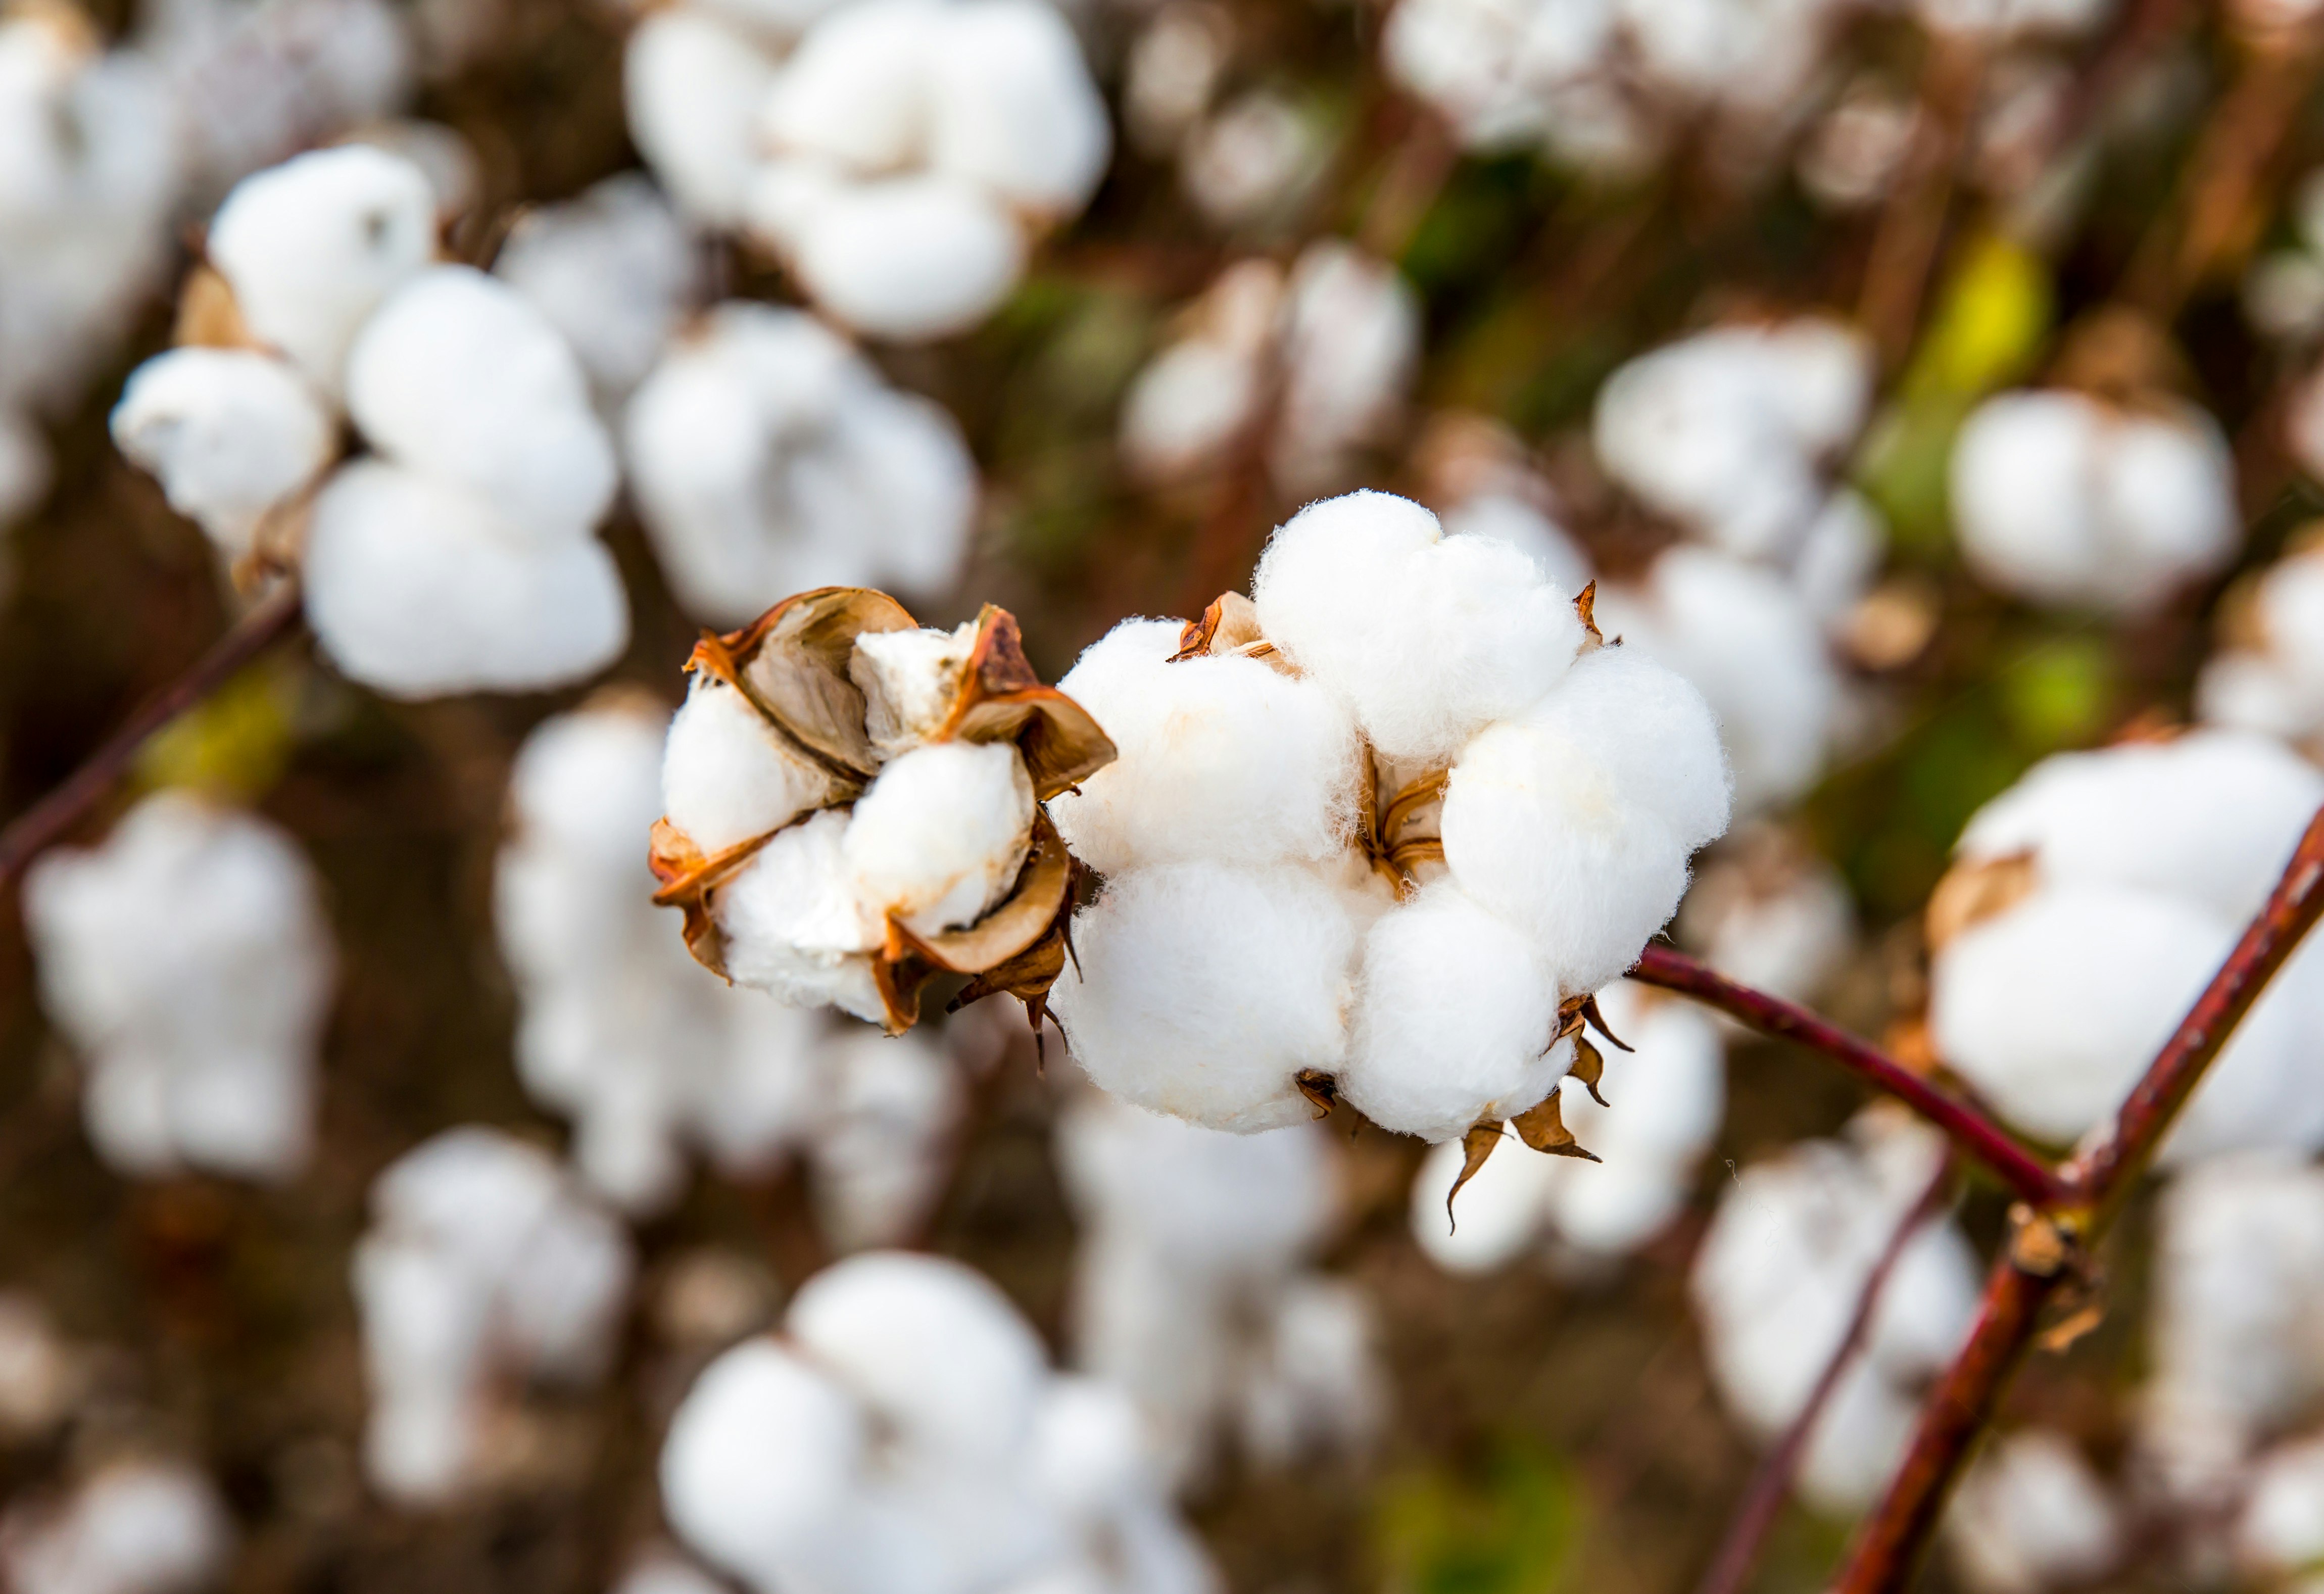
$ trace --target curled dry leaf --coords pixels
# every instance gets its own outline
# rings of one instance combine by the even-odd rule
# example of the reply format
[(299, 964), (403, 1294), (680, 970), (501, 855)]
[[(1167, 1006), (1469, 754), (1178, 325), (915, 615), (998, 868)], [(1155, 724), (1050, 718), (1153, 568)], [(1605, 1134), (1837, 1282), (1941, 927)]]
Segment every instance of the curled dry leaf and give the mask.
[(1574, 1059), (1568, 1074), (1581, 1083), (1600, 1107), (1609, 1105), (1600, 1090), (1604, 1066), (1603, 1055), (1585, 1036), (1577, 1035), (1574, 1038)]
[(1116, 759), (1114, 744), (1086, 710), (1068, 696), (1041, 682), (1023, 654), (1019, 624), (1008, 612), (988, 604), (980, 613), (976, 640), (961, 677), (957, 697), (933, 741), (957, 740), (978, 743), (1014, 742), (1025, 761), (1037, 799), (1044, 801), (1074, 786)]
[(1180, 646), (1168, 660), (1175, 663), (1205, 656), (1236, 656), (1262, 659), (1280, 673), (1296, 677), (1300, 671), (1261, 631), (1253, 601), (1239, 593), (1229, 592), (1212, 602), (1199, 620), (1187, 622), (1182, 631)]
[(1509, 1120), (1525, 1144), (1536, 1151), (1595, 1162), (1602, 1159), (1581, 1146), (1562, 1120), (1562, 1092), (1553, 1092), (1533, 1109)]
[(1594, 607), (1596, 582), (1594, 578), (1584, 585), (1574, 600), (1575, 612), (1584, 629), (1585, 638), (1579, 651), (1585, 654), (1605, 645), (1605, 639), (1594, 618)]
[(1503, 1125), (1499, 1122), (1488, 1120), (1474, 1124), (1463, 1136), (1463, 1166), (1447, 1194), (1446, 1206), (1448, 1220), (1457, 1230), (1457, 1217), (1454, 1212), (1454, 1201), (1462, 1187), (1481, 1169), (1503, 1137)]

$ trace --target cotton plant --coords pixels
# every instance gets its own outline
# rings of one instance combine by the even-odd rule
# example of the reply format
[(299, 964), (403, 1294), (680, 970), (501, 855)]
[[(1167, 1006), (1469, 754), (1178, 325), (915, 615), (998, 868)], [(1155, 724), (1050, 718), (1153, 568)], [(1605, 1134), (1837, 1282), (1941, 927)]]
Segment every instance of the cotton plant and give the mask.
[[(1840, 1138), (1804, 1141), (1741, 1170), (1726, 1188), (1692, 1267), (1691, 1289), (1715, 1387), (1727, 1408), (1762, 1442), (1774, 1442), (1796, 1420), (1845, 1335), (1868, 1277), (1932, 1182), (1945, 1151), (1938, 1133), (1884, 1104), (1858, 1115)], [(1965, 1340), (1977, 1309), (1978, 1258), (1950, 1220), (1937, 1214), (1923, 1223), (1905, 1243), (1860, 1343), (1811, 1435), (1796, 1479), (1801, 1497), (1818, 1511), (1842, 1516), (1861, 1511), (1877, 1497), (1906, 1450), (1923, 1391)]]
[(1407, 500), (1363, 492), (1312, 505), (1275, 531), (1247, 598), (1229, 593), (1195, 622), (1127, 621), (1086, 652), (1060, 684), (1104, 724), (1120, 756), (1049, 806), (1067, 845), (1104, 883), (1073, 923), (1076, 963), (1049, 994), (1073, 1054), (1094, 1083), (1129, 1101), (1212, 1128), (1250, 1132), (1283, 1127), (1341, 1101), (1390, 1131), (1467, 1143), (1472, 1164), (1489, 1155), (1508, 1123), (1535, 1149), (1576, 1154), (1553, 1088), (1571, 1066), (1594, 1077), (1600, 1054), (1579, 1037), (1598, 990), (1627, 969), (1678, 905), (1692, 852), (1725, 829), (1729, 783), (1709, 709), (1685, 682), (1628, 648), (1600, 642), (1580, 604), (1506, 543), (1443, 533), (1434, 515)]
[(226, 1584), (237, 1538), (224, 1497), (208, 1476), (180, 1460), (122, 1459), (100, 1468), (68, 1493), (51, 1499), (27, 1494), (0, 1513), (0, 1578), (14, 1594), (197, 1594)]
[[(2070, 1142), (2106, 1122), (2261, 907), (2324, 795), (2324, 776), (2275, 742), (2246, 733), (2200, 729), (2163, 742), (2135, 742), (2048, 759), (1970, 818), (1930, 907), (1930, 1031), (1936, 1053), (2017, 1129), (2043, 1141)], [(2324, 987), (2316, 957), (2299, 955), (2268, 989), (2191, 1100), (2161, 1154), (2166, 1166), (2245, 1146), (2324, 1146), (2324, 1106), (2313, 1086), (2308, 1050)]]
[(2220, 646), (2204, 666), (2196, 684), (2196, 707), (2205, 722), (2276, 737), (2311, 751), (2324, 745), (2324, 548), (2312, 525), (2295, 534), (2282, 557), (2231, 595), (2222, 611)]
[(778, 255), (820, 311), (870, 336), (916, 342), (963, 333), (986, 318), (1017, 286), (1038, 236), (1083, 210), (1102, 177), (1111, 152), (1111, 124), (1070, 25), (1046, 0), (858, 0), (847, 5), (713, 5), (696, 1), (645, 16), (628, 44), (624, 88), (632, 138), (683, 210), (704, 228), (738, 233)]
[(371, 1187), (371, 1223), (354, 1251), (352, 1283), (361, 1324), (367, 1405), (363, 1467), (374, 1488), (399, 1506), (438, 1506), (492, 1479), (521, 1411), (517, 1400), (527, 1383), (594, 1386), (610, 1369), (635, 1263), (625, 1230), (549, 1154), (498, 1130), (468, 1125), (442, 1132), (389, 1166)]
[(623, 419), (623, 447), (640, 511), (662, 566), (685, 608), (713, 624), (737, 626), (787, 594), (819, 585), (879, 586), (911, 594), (940, 594), (954, 585), (968, 553), (979, 494), (976, 469), (956, 421), (935, 401), (890, 386), (871, 362), (821, 320), (800, 311), (735, 300), (715, 307), (673, 339), (629, 401)]
[(335, 950), (314, 873), (295, 843), (267, 820), (168, 790), (143, 800), (96, 849), (56, 849), (35, 862), (24, 883), (24, 911), (44, 1009), (70, 1041), (83, 1065), (82, 1111), (92, 1144), (108, 1166), (134, 1177), (160, 1177), (191, 1168), (272, 1183), (290, 1179), (305, 1169), (312, 1149), (318, 1052), (334, 982)]
[(702, 293), (705, 275), (697, 242), (664, 194), (641, 173), (625, 172), (603, 180), (571, 199), (527, 210), (516, 218), (495, 256), (493, 272), (538, 307), (575, 352), (602, 410), (613, 413), (653, 369)]
[(1126, 53), (1122, 94), (1126, 131), (1132, 143), (1149, 156), (1176, 162), (1182, 190), (1204, 219), (1224, 229), (1280, 225), (1320, 177), (1329, 149), (1313, 118), (1280, 89), (1262, 84), (1227, 93), (1224, 80), (1235, 41), (1232, 16), (1208, 0), (1169, 0), (1143, 23)]
[(1384, 1376), (1371, 1350), (1371, 1307), (1354, 1285), (1317, 1271), (1315, 1258), (1339, 1215), (1336, 1149), (1326, 1132), (1308, 1125), (1256, 1137), (1228, 1134), (1171, 1119), (1090, 1092), (1058, 1116), (1056, 1155), (1078, 1228), (1069, 1335), (1076, 1367), (1135, 1396), (1156, 1438), (1164, 1476), (1182, 1487), (1204, 1477), (1230, 1442), (1254, 1466), (1279, 1468), (1322, 1454), (1360, 1452), (1374, 1436), (1384, 1409)]
[(1212, 1594), (1222, 1586), (1200, 1543), (1171, 1506), (1157, 1456), (1130, 1397), (1102, 1383), (1055, 1372), (1029, 1324), (989, 1281), (954, 1261), (901, 1252), (873, 1252), (842, 1262), (810, 1279), (793, 1298), (779, 1331), (733, 1346), (702, 1372), (672, 1417), (659, 1462), (664, 1515), (690, 1550), (757, 1594), (810, 1588), (832, 1594), (1025, 1594), (1066, 1589), (1099, 1594)]
[[(204, 264), (188, 282), (180, 346), (137, 368), (112, 415), (121, 451), (159, 478), (173, 506), (199, 523), (223, 559), (254, 580), (273, 568), (297, 569), (308, 618), (325, 653), (350, 677), (395, 697), (420, 698), (475, 690), (534, 691), (583, 678), (607, 665), (628, 640), (627, 601), (612, 556), (594, 534), (618, 487), (618, 462), (577, 357), (549, 319), (515, 288), (466, 266), (436, 263), (436, 198), (426, 175), (409, 160), (356, 144), (301, 155), (237, 184), (210, 224)], [(348, 428), (368, 452), (342, 456)]]
[(1450, 1195), (1464, 1172), (1463, 1147), (1452, 1141), (1435, 1147), (1423, 1163), (1411, 1188), (1409, 1227), (1423, 1252), (1440, 1267), (1457, 1276), (1492, 1273), (1527, 1255), (1545, 1256), (1572, 1267), (1589, 1268), (1628, 1256), (1665, 1232), (1687, 1205), (1701, 1163), (1720, 1127), (1725, 1102), (1723, 1042), (1716, 1025), (1702, 1011), (1622, 981), (1597, 993), (1599, 1009), (1628, 1048), (1609, 1060), (1602, 1102), (1562, 1082), (1558, 1094), (1568, 1128), (1603, 1159), (1600, 1166), (1559, 1158), (1492, 1159), (1462, 1188), (1456, 1222)]
[(689, 659), (689, 695), (669, 726), (662, 773), (664, 815), (651, 830), (658, 904), (681, 908), (683, 940), (696, 959), (724, 977), (803, 1007), (827, 1005), (899, 1034), (917, 1022), (921, 988), (939, 972), (974, 976), (954, 1005), (1003, 991), (1022, 998), (1037, 1027), (1047, 992), (1063, 967), (1074, 864), (1043, 805), (1108, 763), (1115, 749), (1084, 708), (1062, 691), (1042, 685), (1024, 657), (1014, 617), (992, 606), (950, 632), (918, 626), (894, 598), (863, 588), (823, 588), (787, 598), (739, 632), (705, 639)]
[(1308, 244), (1286, 272), (1270, 259), (1248, 259), (1231, 264), (1181, 316), (1176, 336), (1142, 368), (1123, 401), (1119, 445), (1133, 475), (1166, 484), (1216, 470), (1243, 445), (1258, 447), (1276, 484), (1295, 494), (1344, 485), (1362, 451), (1391, 442), (1401, 424), (1420, 349), (1421, 327), (1417, 297), (1394, 267), (1345, 241), (1326, 238)]
[(42, 421), (68, 411), (119, 344), (121, 330), (161, 279), (171, 245), (170, 220), (182, 181), (168, 85), (134, 51), (106, 49), (94, 22), (75, 7), (60, 4), (12, 9), (0, 17), (0, 530), (29, 512), (46, 493), (52, 465)]
[(2130, 1548), (2127, 1511), (2072, 1440), (2052, 1430), (2029, 1427), (2002, 1435), (1966, 1474), (1947, 1515), (1943, 1531), (1951, 1565), (1961, 1582), (1977, 1594), (2043, 1594), (2043, 1590), (2091, 1585), (2121, 1567)]

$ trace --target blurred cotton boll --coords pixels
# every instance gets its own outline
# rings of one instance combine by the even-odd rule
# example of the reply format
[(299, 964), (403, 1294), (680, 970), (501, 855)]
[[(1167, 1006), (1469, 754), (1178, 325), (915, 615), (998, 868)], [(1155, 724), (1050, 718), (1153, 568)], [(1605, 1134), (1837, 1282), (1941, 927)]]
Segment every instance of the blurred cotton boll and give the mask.
[(292, 843), (263, 819), (215, 808), (188, 795), (167, 793), (143, 801), (98, 850), (53, 852), (37, 863), (25, 881), (26, 924), (37, 957), (43, 1005), (84, 1055), (84, 1119), (101, 1157), (123, 1173), (149, 1178), (192, 1166), (244, 1178), (283, 1181), (305, 1168), (311, 1143), (316, 1054), (333, 978), (334, 951), (311, 871)]
[(1277, 95), (1256, 89), (1225, 106), (1188, 136), (1181, 158), (1181, 180), (1196, 208), (1217, 226), (1245, 226), (1280, 214), (1317, 175), (1323, 151), (1320, 140), (1296, 106)]
[(171, 1460), (128, 1460), (103, 1468), (60, 1501), (18, 1500), (0, 1518), (0, 1571), (15, 1594), (196, 1594), (224, 1583), (233, 1558), (235, 1534), (223, 1498), (209, 1479), (184, 1463)]
[(1963, 1480), (1946, 1519), (1945, 1534), (1957, 1573), (1979, 1594), (2039, 1594), (2046, 1589), (2086, 1584), (2115, 1569), (2126, 1550), (2124, 1513), (2079, 1449), (2061, 1433), (2031, 1428), (2006, 1435), (1979, 1460)]
[[(1773, 1441), (1795, 1419), (1845, 1334), (1866, 1280), (1945, 1156), (1941, 1137), (1886, 1105), (1858, 1116), (1844, 1139), (1803, 1142), (1775, 1160), (1747, 1166), (1725, 1193), (1695, 1261), (1691, 1285), (1716, 1386), (1725, 1403), (1761, 1439)], [(1950, 1359), (1975, 1316), (1978, 1268), (1975, 1256), (1950, 1221), (1936, 1216), (1917, 1231), (1899, 1258), (1850, 1368), (1811, 1440), (1799, 1480), (1805, 1499), (1827, 1513), (1854, 1513), (1877, 1497), (1905, 1449), (1921, 1387)]]
[(601, 404), (617, 405), (644, 379), (700, 290), (701, 270), (694, 240), (660, 191), (639, 173), (626, 173), (603, 180), (572, 200), (528, 211), (515, 221), (492, 268), (544, 314), (577, 356)]
[(2275, 736), (2310, 748), (2324, 731), (2324, 561), (2311, 535), (2303, 531), (2282, 559), (2259, 576), (2239, 627), (2230, 609), (2227, 644), (2208, 662), (2197, 682), (2197, 707), (2207, 721)]
[(334, 460), (337, 445), (336, 420), (313, 390), (287, 363), (249, 351), (188, 347), (157, 356), (135, 371), (112, 416), (112, 435), (124, 456), (160, 479), (174, 509), (198, 521), (223, 555), (235, 559), (250, 555), (260, 522), (270, 510), (292, 499)]
[(2150, 611), (2181, 587), (2217, 570), (2231, 558), (2241, 539), (2230, 456), (2215, 422), (2191, 408), (2149, 415), (2117, 410), (2078, 392), (2047, 391), (2007, 393), (1985, 401), (1961, 428), (1949, 468), (1955, 528), (1970, 567), (1993, 586), (2036, 604), (2132, 613)]
[(438, 1505), (492, 1478), (491, 1430), (511, 1396), (530, 1380), (587, 1385), (604, 1376), (633, 1270), (630, 1244), (618, 1224), (578, 1190), (550, 1156), (499, 1131), (473, 1126), (446, 1131), (390, 1166), (372, 1187), (372, 1226), (355, 1248), (352, 1282), (362, 1322), (369, 1411), (364, 1441), (364, 1467), (375, 1488), (402, 1505)]
[(1714, 968), (1759, 990), (1796, 1001), (1811, 1001), (1855, 947), (1855, 908), (1842, 876), (1797, 834), (1763, 822), (1740, 827), (1704, 858), (1675, 923), (1678, 937)]
[(1209, 1594), (1217, 1585), (1202, 1551), (1168, 1507), (1139, 1422), (1111, 1390), (1054, 1375), (1031, 1329), (991, 1283), (957, 1263), (901, 1253), (869, 1253), (817, 1274), (796, 1296), (780, 1337), (752, 1340), (727, 1352), (704, 1372), (673, 1417), (659, 1464), (664, 1506), (678, 1534), (700, 1554), (761, 1594), (808, 1586), (839, 1594), (988, 1594), (1054, 1585), (1135, 1594)]
[(930, 401), (890, 388), (872, 364), (822, 323), (800, 312), (734, 302), (718, 307), (669, 346), (628, 405), (623, 443), (639, 504), (665, 568), (687, 607), (713, 623), (737, 624), (788, 593), (827, 585), (883, 585), (915, 594), (941, 592), (954, 582), (967, 552), (979, 491), (973, 463), (950, 415)]

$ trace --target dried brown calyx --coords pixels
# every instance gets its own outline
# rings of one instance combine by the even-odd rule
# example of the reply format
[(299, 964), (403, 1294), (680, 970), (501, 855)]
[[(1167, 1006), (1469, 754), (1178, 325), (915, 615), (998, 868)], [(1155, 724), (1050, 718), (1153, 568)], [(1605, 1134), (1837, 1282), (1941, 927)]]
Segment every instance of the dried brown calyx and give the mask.
[[(687, 945), (698, 961), (724, 977), (727, 960), (715, 910), (715, 894), (777, 837), (829, 810), (848, 808), (871, 787), (897, 747), (875, 744), (870, 699), (852, 670), (861, 637), (918, 628), (907, 610), (887, 594), (859, 588), (825, 588), (788, 598), (740, 631), (702, 639), (687, 666), (689, 673), (736, 692), (789, 759), (820, 786), (822, 798), (774, 830), (710, 852), (666, 817), (655, 826), (650, 857), (660, 886), (654, 901), (682, 910)], [(1022, 1000), (1038, 1032), (1048, 991), (1066, 960), (1076, 866), (1044, 810), (1037, 806), (1023, 861), (1010, 889), (972, 924), (936, 934), (916, 933), (895, 916), (871, 909), (881, 929), (866, 954), (888, 1030), (898, 1033), (918, 1021), (921, 990), (939, 972), (973, 976), (953, 1007), (1004, 991)], [(1070, 788), (1114, 759), (1114, 745), (1077, 702), (1040, 681), (1023, 655), (1018, 625), (1009, 613), (988, 604), (980, 615), (964, 654), (954, 652), (939, 678), (941, 696), (909, 734), (912, 747), (952, 742), (1011, 745), (1022, 760), (1037, 802)]]
[(1282, 674), (1296, 677), (1300, 673), (1291, 660), (1262, 635), (1254, 604), (1247, 596), (1232, 592), (1222, 594), (1208, 606), (1200, 619), (1186, 622), (1181, 633), (1180, 646), (1168, 661), (1175, 663), (1203, 657), (1241, 657), (1263, 660)]
[[(1529, 1110), (1503, 1122), (1487, 1119), (1473, 1125), (1463, 1138), (1463, 1166), (1446, 1198), (1448, 1218), (1454, 1221), (1452, 1202), (1461, 1190), (1482, 1167), (1511, 1128), (1524, 1145), (1537, 1152), (1593, 1162), (1602, 1160), (1580, 1144), (1562, 1120), (1563, 1086)], [(1568, 998), (1559, 1005), (1557, 1029), (1544, 1050), (1544, 1055), (1561, 1040), (1572, 1039), (1575, 1060), (1567, 1073), (1581, 1083), (1600, 1107), (1609, 1105), (1600, 1090), (1604, 1070), (1604, 1058), (1586, 1033), (1591, 1028), (1624, 1053), (1633, 1050), (1607, 1027), (1593, 994)]]
[(1957, 864), (1943, 876), (1932, 892), (1925, 912), (1924, 926), (1928, 948), (1933, 954), (1967, 930), (1997, 917), (2033, 893), (2040, 884), (2039, 868), (2031, 853), (2019, 853)]

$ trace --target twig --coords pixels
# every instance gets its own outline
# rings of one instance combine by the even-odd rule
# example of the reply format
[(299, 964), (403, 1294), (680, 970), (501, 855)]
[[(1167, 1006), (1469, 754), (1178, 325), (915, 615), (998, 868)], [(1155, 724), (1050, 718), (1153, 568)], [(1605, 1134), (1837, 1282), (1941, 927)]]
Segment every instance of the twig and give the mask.
[[(1882, 1502), (1862, 1527), (1837, 1587), (1837, 1594), (1883, 1594), (1903, 1589), (1934, 1529), (1950, 1490), (2034, 1338), (2044, 1304), (2077, 1272), (2071, 1262), (2096, 1245), (2166, 1136), (2186, 1101), (2273, 977), (2324, 912), (2324, 811), (2319, 811), (2267, 902), (2118, 1110), (2112, 1137), (2065, 1170), (2069, 1200), (2043, 1212), (2019, 1212), (2016, 1236), (1993, 1266), (1969, 1340), (1923, 1410), (1908, 1453)], [(2049, 1244), (2027, 1246), (2025, 1237), (2046, 1230)]]
[(1899, 1223), (1864, 1282), (1852, 1317), (1808, 1399), (1775, 1447), (1760, 1462), (1734, 1513), (1713, 1562), (1698, 1587), (1698, 1594), (1742, 1594), (1817, 1426), (1863, 1341), (1886, 1283), (1913, 1239), (1944, 1203), (1952, 1184), (1955, 1161), (1948, 1153), (1927, 1186)]
[(1649, 946), (1628, 975), (1636, 981), (1688, 995), (1723, 1012), (1757, 1032), (1817, 1051), (1901, 1100), (1947, 1134), (1958, 1147), (2032, 1203), (2049, 1206), (2069, 1193), (2059, 1176), (1995, 1123), (1877, 1049), (1801, 1007), (1729, 979), (1693, 959), (1665, 947)]
[(126, 773), (145, 742), (179, 715), (203, 700), (296, 625), (302, 611), (297, 582), (286, 578), (180, 677), (147, 700), (63, 782), (0, 830), (0, 884), (15, 880), (36, 855), (64, 835), (100, 803)]

